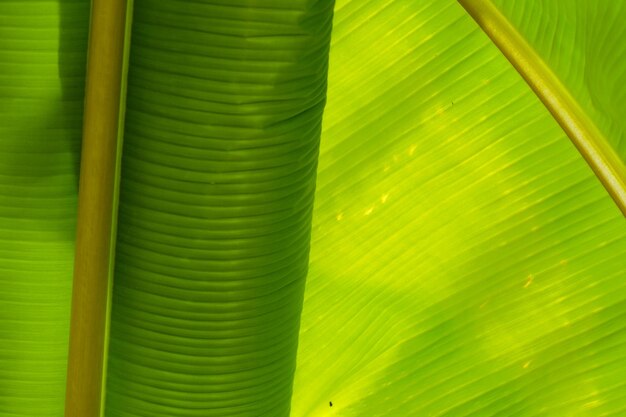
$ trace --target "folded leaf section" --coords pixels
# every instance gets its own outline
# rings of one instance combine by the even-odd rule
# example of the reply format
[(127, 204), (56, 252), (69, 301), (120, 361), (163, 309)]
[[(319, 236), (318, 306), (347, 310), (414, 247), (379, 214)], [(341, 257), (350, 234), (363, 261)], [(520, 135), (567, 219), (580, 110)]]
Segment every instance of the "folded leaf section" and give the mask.
[(328, 54), (333, 1), (268, 1), (256, 7), (250, 1), (166, 1), (141, 0), (135, 2), (129, 74), (108, 369), (106, 416), (135, 416), (288, 416), (310, 239), (311, 218), (322, 115), (325, 102)]

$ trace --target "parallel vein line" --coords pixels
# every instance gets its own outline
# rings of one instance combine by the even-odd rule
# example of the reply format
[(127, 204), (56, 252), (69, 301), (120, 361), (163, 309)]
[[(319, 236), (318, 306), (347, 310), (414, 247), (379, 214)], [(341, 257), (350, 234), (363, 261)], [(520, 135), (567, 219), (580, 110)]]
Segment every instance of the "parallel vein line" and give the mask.
[(457, 0), (490, 38), (520, 74), (547, 108), (585, 159), (624, 215), (626, 217), (626, 167), (594, 122), (587, 117), (578, 103), (546, 64), (510, 23), (489, 0)]

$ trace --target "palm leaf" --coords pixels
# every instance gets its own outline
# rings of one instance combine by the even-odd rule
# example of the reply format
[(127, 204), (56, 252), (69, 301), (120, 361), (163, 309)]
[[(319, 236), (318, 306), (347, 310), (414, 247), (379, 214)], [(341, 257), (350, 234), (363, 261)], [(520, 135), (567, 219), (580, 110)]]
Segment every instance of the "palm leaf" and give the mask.
[(547, 1), (513, 2), (494, 0), (496, 6), (553, 71), (584, 112), (595, 124), (620, 157), (622, 161), (626, 161), (626, 120), (624, 120), (624, 97), (626, 97), (626, 68), (623, 63), (626, 52), (626, 44), (622, 41), (626, 35), (626, 28), (621, 23), (626, 16), (626, 3), (622, 1), (608, 2), (596, 2), (577, 0), (564, 5)]
[[(450, 2), (337, 2), (330, 63), (328, 102), (325, 114), (314, 216), (311, 261), (306, 291), (292, 409), (293, 417), (342, 416), (486, 416), (622, 415), (625, 406), (623, 374), (626, 365), (624, 321), (625, 314), (626, 226), (621, 214), (592, 171), (550, 113), (508, 61), (460, 5)], [(573, 48), (572, 28), (555, 17), (563, 2), (504, 2), (520, 22), (539, 26), (533, 41), (558, 54), (565, 42)], [(623, 64), (611, 68), (604, 82), (617, 84)], [(570, 67), (567, 55), (560, 66), (550, 66), (555, 75)], [(613, 113), (625, 114), (623, 102), (614, 102)], [(549, 5), (548, 11), (539, 14), (540, 4)], [(594, 43), (596, 55), (603, 44)]]
[(332, 6), (330, 1), (275, 1), (254, 7), (247, 1), (220, 3), (136, 1), (131, 49), (115, 275), (112, 306), (106, 416), (238, 416), (288, 416), (298, 336), (298, 328), (308, 258), (312, 204), (325, 89)]
[(89, 8), (85, 1), (0, 2), (0, 194), (0, 333), (0, 416), (59, 416), (63, 413), (72, 276), (78, 179), (78, 163)]
[[(625, 2), (475, 1), (397, 2), (338, 0), (335, 6), (329, 68), (327, 62), (333, 4), (332, 0), (206, 1), (137, 0), (133, 21), (106, 395), (105, 416), (487, 416), (622, 415), (626, 407), (623, 373), (626, 368), (625, 296), (626, 228), (623, 215), (626, 95), (623, 32)], [(57, 416), (62, 415), (76, 195), (78, 143), (87, 25), (86, 4), (62, 0), (27, 4), (0, 3), (0, 72), (2, 152), (0, 189), (8, 196), (0, 211), (4, 237), (2, 251), (0, 414), (10, 416)], [(328, 73), (328, 101), (321, 121)]]

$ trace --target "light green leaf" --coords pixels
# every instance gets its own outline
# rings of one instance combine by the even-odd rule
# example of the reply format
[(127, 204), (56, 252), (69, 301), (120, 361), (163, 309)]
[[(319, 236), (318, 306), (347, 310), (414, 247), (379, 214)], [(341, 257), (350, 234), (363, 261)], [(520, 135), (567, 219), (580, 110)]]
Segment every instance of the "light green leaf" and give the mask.
[(599, 1), (579, 0), (564, 2), (554, 2), (542, 0), (514, 1), (493, 0), (495, 4), (539, 54), (542, 58), (558, 76), (587, 114), (604, 134), (607, 139), (615, 148), (623, 161), (626, 161), (626, 61), (626, 27), (623, 23), (626, 19), (626, 1)]
[[(426, 1), (338, 0), (332, 30), (327, 106), (323, 118), (333, 0), (136, 0), (132, 36), (105, 417), (303, 417), (618, 416), (626, 413), (626, 222), (606, 188), (533, 90), (461, 5), (451, 0)], [(59, 417), (63, 410), (81, 110), (89, 2), (74, 0), (44, 0), (35, 2), (0, 1), (0, 191), (5, 198), (0, 206), (0, 339), (0, 416)], [(623, 188), (626, 154), (625, 1), (494, 0), (495, 6), (562, 89), (601, 136), (588, 139), (622, 158), (608, 167)]]
[[(526, 83), (461, 6), (453, 2), (337, 2), (330, 63), (328, 106), (325, 113), (314, 219), (310, 270), (307, 282), (292, 410), (292, 417), (351, 416), (594, 416), (623, 414), (625, 407), (626, 319), (626, 226), (624, 218), (576, 149)], [(554, 2), (551, 11), (564, 3)]]

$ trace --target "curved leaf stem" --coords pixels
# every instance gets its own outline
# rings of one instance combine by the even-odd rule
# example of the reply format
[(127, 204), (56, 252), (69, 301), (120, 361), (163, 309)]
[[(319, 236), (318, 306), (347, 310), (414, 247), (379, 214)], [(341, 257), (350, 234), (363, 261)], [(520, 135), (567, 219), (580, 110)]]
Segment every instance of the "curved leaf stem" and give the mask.
[(92, 0), (84, 110), (75, 259), (74, 270), (65, 410), (65, 417), (97, 417), (101, 414), (103, 378), (107, 320), (111, 275), (112, 238), (115, 230), (116, 188), (119, 159), (119, 137), (124, 59), (124, 41), (127, 19), (127, 0)]
[(626, 168), (624, 164), (594, 123), (584, 112), (566, 88), (541, 58), (511, 24), (489, 0), (457, 0), (491, 39), (520, 74), (544, 104), (580, 152), (611, 196), (625, 217), (626, 215)]

